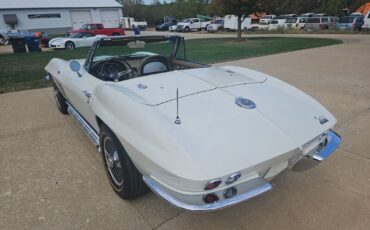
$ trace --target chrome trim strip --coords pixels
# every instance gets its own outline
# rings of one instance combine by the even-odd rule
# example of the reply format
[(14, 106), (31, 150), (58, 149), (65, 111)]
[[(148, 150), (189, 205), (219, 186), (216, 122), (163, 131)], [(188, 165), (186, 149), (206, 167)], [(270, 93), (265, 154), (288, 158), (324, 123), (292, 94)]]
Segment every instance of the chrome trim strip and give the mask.
[(250, 199), (268, 191), (272, 189), (272, 185), (267, 182), (247, 192), (229, 199), (227, 199), (210, 204), (198, 205), (188, 204), (176, 199), (167, 193), (161, 190), (153, 180), (147, 176), (143, 176), (143, 180), (153, 192), (166, 201), (175, 206), (181, 208), (191, 211), (212, 211), (228, 207)]
[(327, 135), (327, 138), (328, 142), (325, 148), (320, 151), (320, 152), (313, 155), (312, 158), (317, 161), (321, 162), (331, 155), (339, 146), (341, 142), (341, 137), (336, 133), (332, 130), (330, 130)]
[(80, 126), (83, 131), (96, 147), (98, 147), (100, 144), (100, 140), (99, 136), (95, 131), (84, 119), (67, 101), (66, 104), (68, 105), (68, 109), (67, 107), (68, 112)]

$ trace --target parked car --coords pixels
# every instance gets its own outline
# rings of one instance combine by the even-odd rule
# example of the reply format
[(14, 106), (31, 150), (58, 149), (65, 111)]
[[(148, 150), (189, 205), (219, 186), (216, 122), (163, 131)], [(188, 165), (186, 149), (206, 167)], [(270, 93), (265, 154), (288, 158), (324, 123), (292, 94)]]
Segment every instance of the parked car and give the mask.
[(100, 152), (107, 176), (115, 192), (124, 199), (132, 199), (146, 192), (146, 185), (163, 199), (178, 207), (195, 211), (211, 211), (234, 205), (264, 193), (272, 188), (271, 180), (287, 168), (302, 167), (301, 160), (309, 158), (319, 162), (325, 160), (340, 144), (340, 137), (332, 130), (336, 123), (336, 118), (319, 103), (305, 93), (278, 79), (250, 69), (233, 66), (210, 66), (187, 61), (185, 49), (184, 38), (179, 36), (143, 36), (139, 37), (110, 37), (97, 40), (85, 60), (77, 60), (67, 61), (54, 58), (44, 67), (53, 83), (53, 93), (59, 111), (72, 116)]
[(328, 19), (328, 24), (329, 22), (328, 28), (331, 29), (335, 29), (337, 28), (337, 24), (339, 21), (339, 17), (333, 16), (329, 16)]
[(212, 22), (210, 21), (201, 22), (200, 18), (190, 18), (185, 20), (184, 21), (177, 24), (177, 31), (184, 32), (189, 32), (194, 30), (198, 30), (199, 31), (203, 29), (206, 30), (208, 25)]
[(92, 33), (86, 32), (80, 32), (78, 33), (71, 34), (67, 37), (61, 37), (55, 38), (49, 41), (49, 46), (50, 48), (61, 49), (72, 49), (86, 47), (91, 47), (95, 40), (104, 37), (106, 37), (106, 35), (96, 35)]
[(287, 29), (292, 29), (301, 30), (303, 29), (305, 24), (307, 20), (307, 17), (300, 17), (296, 18), (291, 18), (287, 19), (284, 25), (284, 28)]
[(172, 32), (176, 32), (177, 30), (177, 24), (175, 25), (169, 26), (169, 31)]
[(324, 30), (329, 29), (329, 18), (327, 17), (311, 17), (313, 18), (308, 18), (303, 29), (306, 31), (313, 31)]
[(286, 18), (276, 17), (270, 22), (270, 23), (268, 27), (268, 30), (276, 30), (280, 28), (284, 28), (285, 23), (287, 20)]
[[(238, 28), (238, 17), (235, 15), (226, 15), (224, 18), (224, 29), (228, 31), (236, 31)], [(246, 31), (248, 30), (252, 30), (251, 18), (247, 17), (248, 18), (242, 18), (242, 20), (241, 29)]]
[(213, 32), (217, 32), (224, 29), (224, 21), (223, 19), (220, 19), (212, 21), (210, 25), (208, 25), (207, 30), (207, 31), (211, 33)]
[(162, 24), (155, 27), (155, 30), (158, 31), (168, 31), (170, 26), (172, 26), (177, 25), (177, 21), (175, 20), (171, 20), (173, 21), (169, 21), (162, 23)]
[(276, 17), (276, 15), (268, 15), (261, 17), (259, 24), (259, 29), (265, 30), (263, 29), (268, 29), (268, 27), (272, 19)]
[(339, 21), (337, 25), (337, 29), (340, 30), (362, 30), (362, 28), (364, 24), (364, 16), (347, 16), (339, 18)]
[(362, 28), (364, 30), (369, 31), (370, 29), (370, 11), (365, 15), (364, 20), (364, 24)]
[(68, 33), (69, 34), (77, 33), (81, 32), (85, 32), (92, 33), (96, 35), (103, 35), (112, 36), (125, 35), (125, 33), (123, 29), (121, 28), (104, 28), (104, 25), (99, 23), (95, 23), (93, 24), (84, 24), (81, 28), (77, 30), (73, 30)]
[(4, 30), (0, 30), (0, 45), (5, 45), (9, 44), (9, 40), (8, 31)]

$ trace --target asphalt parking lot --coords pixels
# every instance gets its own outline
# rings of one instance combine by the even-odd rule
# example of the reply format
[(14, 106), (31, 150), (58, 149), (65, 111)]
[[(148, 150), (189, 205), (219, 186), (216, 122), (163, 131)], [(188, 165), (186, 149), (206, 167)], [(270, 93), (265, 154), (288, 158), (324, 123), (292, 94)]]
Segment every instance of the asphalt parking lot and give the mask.
[[(255, 69), (275, 76), (301, 89), (319, 101), (337, 117), (338, 123), (336, 130), (342, 137), (342, 145), (333, 155), (319, 166), (304, 172), (296, 172), (286, 171), (273, 180), (274, 189), (263, 195), (240, 205), (212, 213), (192, 213), (172, 207), (151, 193), (133, 201), (123, 201), (114, 192), (110, 186), (97, 151), (70, 117), (60, 114), (55, 106), (50, 88), (9, 93), (0, 95), (0, 229), (316, 229), (369, 229), (370, 221), (370, 35), (304, 35), (308, 36), (333, 37), (345, 40), (344, 44), (217, 64), (236, 65)], [(185, 36), (204, 38), (218, 35), (200, 34)]]

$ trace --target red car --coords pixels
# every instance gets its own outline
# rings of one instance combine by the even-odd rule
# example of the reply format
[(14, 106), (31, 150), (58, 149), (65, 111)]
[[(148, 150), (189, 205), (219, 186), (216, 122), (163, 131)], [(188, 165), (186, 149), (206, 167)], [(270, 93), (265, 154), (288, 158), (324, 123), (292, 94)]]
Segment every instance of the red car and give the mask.
[(125, 35), (125, 33), (123, 29), (121, 28), (104, 28), (103, 24), (96, 23), (94, 24), (84, 24), (81, 28), (77, 30), (73, 30), (69, 32), (69, 34), (83, 32), (87, 32), (92, 33), (96, 35), (101, 35), (114, 36)]

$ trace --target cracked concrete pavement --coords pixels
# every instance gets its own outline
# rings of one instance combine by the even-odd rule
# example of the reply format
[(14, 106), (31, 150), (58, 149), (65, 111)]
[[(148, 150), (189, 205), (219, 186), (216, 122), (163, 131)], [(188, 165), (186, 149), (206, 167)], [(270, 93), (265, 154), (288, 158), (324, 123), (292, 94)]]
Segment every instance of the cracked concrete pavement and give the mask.
[[(263, 195), (234, 207), (211, 213), (192, 213), (172, 207), (151, 193), (132, 201), (121, 200), (110, 187), (97, 151), (70, 117), (60, 114), (55, 106), (50, 88), (9, 93), (0, 95), (0, 229), (254, 229), (369, 229), (370, 223), (370, 52), (370, 36), (362, 35), (304, 35), (308, 36), (333, 37), (346, 41), (344, 44), (229, 62), (220, 64), (236, 65), (251, 68), (270, 74), (290, 83), (314, 97), (330, 110), (338, 119), (337, 132), (344, 138), (340, 149), (319, 166), (304, 172), (286, 171), (272, 181), (275, 189)], [(218, 35), (194, 34), (186, 37), (206, 37)]]

